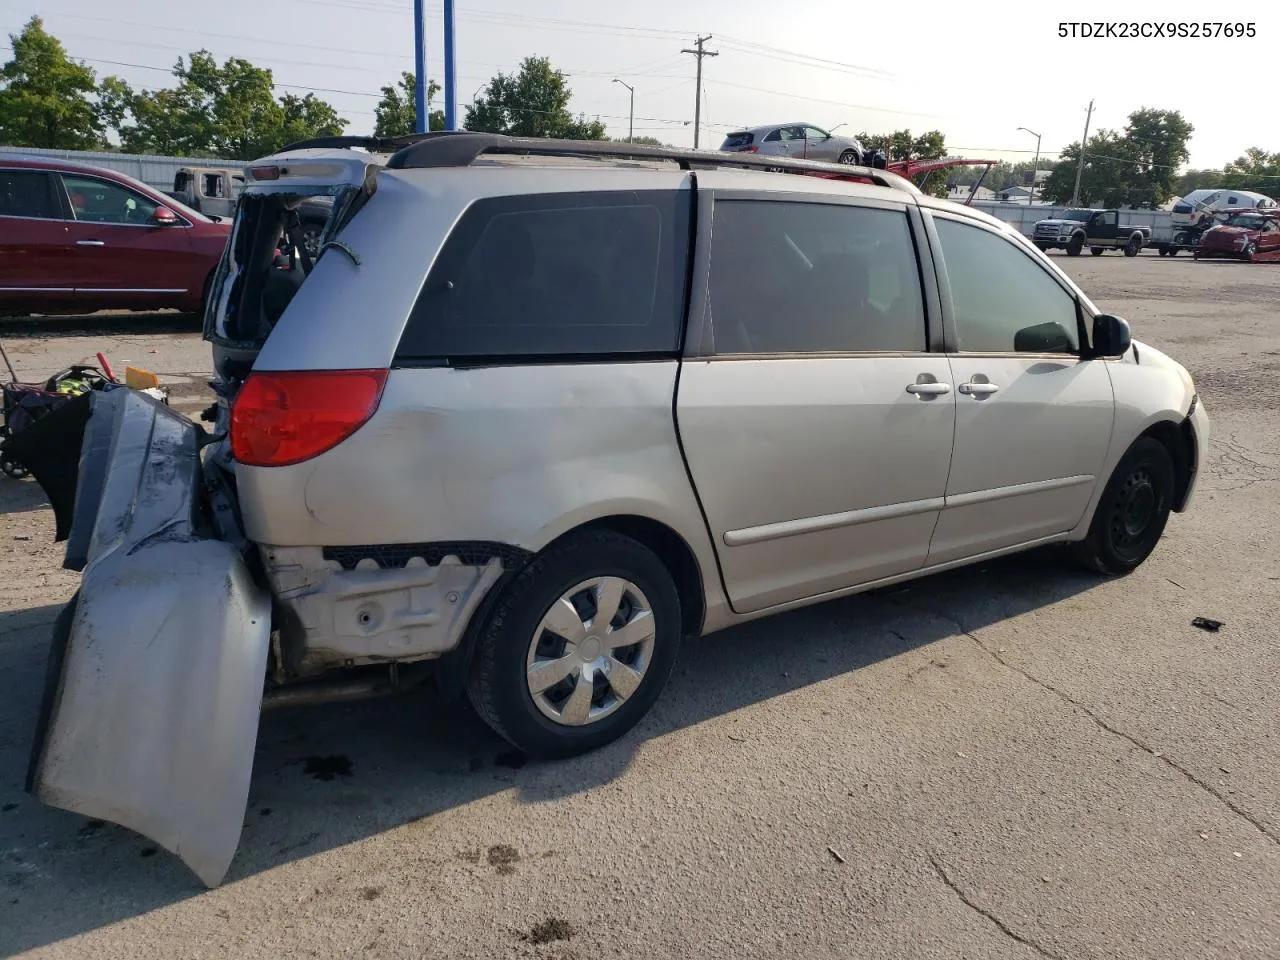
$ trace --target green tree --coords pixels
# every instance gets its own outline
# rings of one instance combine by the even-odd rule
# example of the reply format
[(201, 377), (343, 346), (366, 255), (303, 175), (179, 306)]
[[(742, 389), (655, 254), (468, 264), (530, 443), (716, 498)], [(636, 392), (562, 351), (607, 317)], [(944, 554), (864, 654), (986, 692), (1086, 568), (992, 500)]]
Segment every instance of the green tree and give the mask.
[[(665, 147), (670, 146), (657, 138), (650, 136), (635, 136), (631, 138), (630, 143), (634, 145), (644, 145), (658, 147)], [(612, 138), (614, 142), (627, 143), (628, 139), (625, 137)]]
[(1195, 128), (1177, 111), (1144, 108), (1130, 113), (1124, 135), (1129, 147), (1128, 156), (1133, 167), (1125, 171), (1129, 184), (1128, 203), (1135, 207), (1158, 208), (1175, 195), (1174, 187), (1179, 169), (1189, 159), (1188, 142)]
[(101, 116), (118, 132), (124, 151), (182, 156), (214, 155), (230, 159), (248, 160), (264, 156), (298, 140), (342, 134), (348, 122), (327, 102), (312, 94), (275, 96), (272, 72), (241, 58), (229, 58), (220, 66), (210, 52), (201, 50), (177, 61), (173, 71), (178, 83), (172, 88), (134, 92), (124, 81), (111, 77), (104, 80), (99, 105)]
[(1230, 189), (1253, 191), (1272, 197), (1280, 196), (1280, 152), (1268, 153), (1256, 147), (1250, 149), (1235, 161), (1226, 165), (1220, 183), (1205, 184), (1205, 186), (1224, 186)]
[[(866, 149), (876, 149), (884, 151), (887, 159), (890, 163), (912, 160), (927, 160), (940, 159), (947, 156), (945, 137), (940, 131), (934, 130), (914, 137), (910, 130), (900, 130), (887, 134), (859, 133), (856, 138)], [(916, 178), (917, 182), (924, 178), (926, 191), (935, 196), (946, 196), (948, 179), (945, 174), (935, 173), (923, 178)]]
[[(412, 72), (403, 72), (398, 83), (384, 86), (381, 90), (382, 98), (375, 110), (375, 136), (384, 137), (408, 136), (416, 131), (416, 74)], [(433, 110), (428, 112), (428, 130), (445, 130), (445, 115), (443, 110)], [(427, 94), (428, 102), (439, 94), (441, 87), (435, 80), (429, 80)]]
[(272, 149), (277, 149), (297, 141), (319, 137), (337, 136), (343, 133), (346, 123), (333, 106), (310, 92), (301, 97), (291, 94), (285, 94), (280, 98), (279, 105), (283, 118), (280, 142)]
[[(1138, 207), (1157, 208), (1176, 195), (1177, 171), (1190, 155), (1186, 147), (1194, 128), (1178, 112), (1143, 108), (1130, 114), (1128, 123), (1123, 131), (1101, 130), (1090, 138), (1084, 152), (1084, 165), (1080, 175), (1080, 204), (1108, 207)], [(1081, 154), (1081, 145), (1077, 141), (1062, 152), (1046, 183), (1044, 197), (1052, 203), (1070, 203)]]
[(1191, 169), (1179, 175), (1174, 185), (1175, 196), (1182, 197), (1195, 190), (1223, 187), (1226, 175), (1222, 169)]
[(103, 127), (93, 100), (97, 87), (94, 71), (69, 59), (61, 43), (45, 31), (41, 17), (33, 16), (18, 35), (9, 35), (14, 56), (0, 70), (0, 140), (11, 145), (41, 148), (84, 149), (102, 145)]
[(569, 109), (571, 94), (564, 73), (553, 68), (549, 59), (544, 57), (526, 57), (516, 74), (498, 73), (487, 85), (486, 94), (468, 107), (464, 127), (469, 130), (527, 137), (597, 140), (606, 140), (606, 126), (598, 120), (589, 120), (581, 115), (575, 119)]

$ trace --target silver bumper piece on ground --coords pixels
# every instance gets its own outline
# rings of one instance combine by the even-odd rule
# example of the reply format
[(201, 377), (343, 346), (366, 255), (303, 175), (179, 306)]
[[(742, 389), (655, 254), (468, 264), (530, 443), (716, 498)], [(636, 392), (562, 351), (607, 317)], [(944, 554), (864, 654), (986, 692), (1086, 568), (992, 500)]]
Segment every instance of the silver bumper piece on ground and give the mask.
[(238, 845), (248, 794), (266, 670), (271, 622), (270, 595), (254, 582), (236, 547), (216, 538), (200, 514), (203, 485), (198, 426), (149, 397), (125, 388), (96, 395), (85, 433), (67, 566), (83, 568), (83, 579), (63, 636), (55, 636), (51, 679), (28, 785), (44, 803), (119, 824), (147, 836), (181, 858), (209, 887), (222, 883)]

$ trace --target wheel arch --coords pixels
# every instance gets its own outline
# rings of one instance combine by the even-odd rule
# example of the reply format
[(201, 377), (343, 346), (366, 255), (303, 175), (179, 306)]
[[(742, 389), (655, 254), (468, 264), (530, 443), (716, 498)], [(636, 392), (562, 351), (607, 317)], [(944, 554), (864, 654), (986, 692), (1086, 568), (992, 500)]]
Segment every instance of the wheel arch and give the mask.
[(1196, 462), (1196, 446), (1189, 417), (1179, 422), (1171, 420), (1160, 420), (1147, 427), (1138, 437), (1152, 437), (1168, 449), (1174, 465), (1175, 489), (1173, 508), (1174, 512), (1184, 512), (1193, 477), (1199, 468)]
[(702, 568), (693, 548), (685, 538), (669, 525), (647, 516), (623, 513), (604, 516), (582, 522), (556, 536), (535, 553), (529, 553), (520, 566), (506, 570), (474, 612), (457, 647), (437, 661), (436, 682), (438, 691), (445, 698), (451, 700), (462, 694), (471, 670), (479, 634), (497, 601), (529, 562), (546, 552), (554, 549), (569, 539), (589, 531), (609, 531), (631, 538), (653, 552), (671, 575), (681, 602), (682, 626), (685, 637), (701, 634), (706, 620), (707, 600)]

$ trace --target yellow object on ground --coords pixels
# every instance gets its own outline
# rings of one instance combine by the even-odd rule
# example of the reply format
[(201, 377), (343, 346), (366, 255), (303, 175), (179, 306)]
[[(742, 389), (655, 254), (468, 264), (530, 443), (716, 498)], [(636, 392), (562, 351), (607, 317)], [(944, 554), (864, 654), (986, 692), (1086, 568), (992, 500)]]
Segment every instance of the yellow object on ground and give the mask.
[(127, 366), (125, 370), (125, 383), (127, 387), (140, 390), (159, 387), (160, 383), (158, 376), (152, 372), (139, 368)]

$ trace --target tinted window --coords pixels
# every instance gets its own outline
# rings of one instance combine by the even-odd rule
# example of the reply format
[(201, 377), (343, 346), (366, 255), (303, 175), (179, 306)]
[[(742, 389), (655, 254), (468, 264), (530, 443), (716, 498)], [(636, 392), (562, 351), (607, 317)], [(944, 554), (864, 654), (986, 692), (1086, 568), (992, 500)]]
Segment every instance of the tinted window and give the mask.
[(753, 142), (753, 135), (749, 132), (730, 133), (726, 138), (722, 147), (723, 150), (739, 149), (743, 147), (750, 146)]
[(140, 194), (114, 183), (101, 179), (63, 174), (62, 179), (68, 194), (75, 219), (86, 222), (145, 225), (151, 223), (158, 204)]
[(399, 349), (400, 357), (454, 358), (675, 353), (681, 338), (688, 241), (689, 192), (621, 192), (492, 198), (477, 202), (464, 215), (440, 253), (414, 309)]
[(960, 351), (982, 353), (1074, 353), (1079, 346), (1076, 302), (1052, 276), (1037, 264), (1012, 241), (977, 227), (938, 217), (936, 223), (950, 285)]
[(58, 219), (62, 216), (60, 208), (55, 199), (51, 178), (47, 173), (0, 169), (0, 216)]
[(926, 331), (919, 274), (907, 218), (904, 212), (828, 204), (729, 200), (715, 203), (710, 275), (710, 301), (716, 354), (893, 351), (925, 351)]

